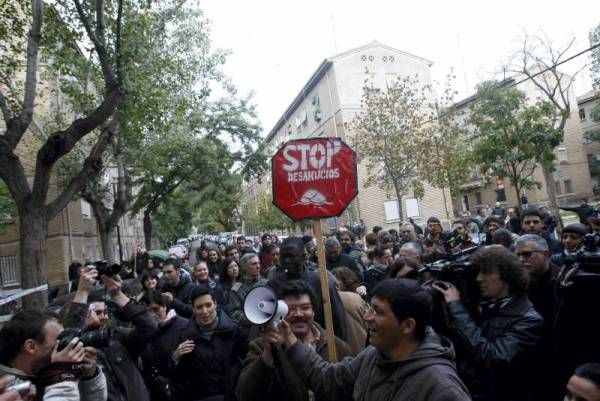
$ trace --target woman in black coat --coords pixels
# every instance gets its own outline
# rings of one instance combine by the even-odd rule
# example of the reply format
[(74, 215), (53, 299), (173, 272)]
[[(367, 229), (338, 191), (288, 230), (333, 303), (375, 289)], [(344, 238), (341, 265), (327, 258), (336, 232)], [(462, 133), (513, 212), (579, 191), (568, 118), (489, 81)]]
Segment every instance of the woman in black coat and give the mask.
[(184, 401), (195, 401), (204, 399), (229, 401), (233, 399), (233, 393), (241, 365), (241, 361), (247, 353), (248, 343), (234, 322), (222, 311), (218, 312), (217, 303), (211, 289), (205, 285), (199, 285), (192, 291), (191, 298), (194, 314), (187, 326), (179, 335), (179, 343), (169, 359), (173, 374), (173, 399)]

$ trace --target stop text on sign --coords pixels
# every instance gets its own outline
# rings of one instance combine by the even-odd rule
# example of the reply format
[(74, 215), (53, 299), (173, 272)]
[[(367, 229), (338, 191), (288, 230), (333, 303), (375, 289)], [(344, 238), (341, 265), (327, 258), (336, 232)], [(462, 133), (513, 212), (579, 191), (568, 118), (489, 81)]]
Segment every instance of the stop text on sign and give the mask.
[(332, 166), (333, 157), (341, 150), (341, 143), (338, 139), (326, 143), (302, 144), (298, 144), (290, 143), (284, 146), (282, 155), (286, 162), (282, 167), (288, 174), (288, 182), (296, 182), (300, 181), (304, 182), (339, 178), (340, 174), (339, 168)]

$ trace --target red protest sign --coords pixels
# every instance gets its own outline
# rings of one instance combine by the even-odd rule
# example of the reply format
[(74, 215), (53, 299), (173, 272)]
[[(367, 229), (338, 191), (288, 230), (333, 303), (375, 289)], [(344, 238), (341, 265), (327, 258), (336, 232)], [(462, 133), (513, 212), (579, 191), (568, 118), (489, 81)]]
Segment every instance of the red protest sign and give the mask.
[(356, 158), (355, 152), (344, 142), (337, 138), (311, 138), (288, 141), (272, 157), (272, 171), (273, 203), (293, 220), (316, 219), (337, 216), (341, 214), (358, 193)]

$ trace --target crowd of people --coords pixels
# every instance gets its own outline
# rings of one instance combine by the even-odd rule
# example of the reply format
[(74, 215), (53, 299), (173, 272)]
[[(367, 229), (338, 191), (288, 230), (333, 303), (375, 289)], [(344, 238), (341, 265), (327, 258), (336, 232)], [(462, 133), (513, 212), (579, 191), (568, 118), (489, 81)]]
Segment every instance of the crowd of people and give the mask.
[[(474, 215), (464, 213), (445, 231), (439, 218), (430, 217), (422, 228), (410, 220), (389, 231), (377, 226), (367, 233), (363, 224), (338, 230), (323, 241), (336, 354), (330, 355), (315, 240), (312, 236), (289, 237), (282, 241), (267, 232), (257, 242), (240, 236), (230, 245), (206, 242), (197, 250), (195, 266), (189, 268), (174, 257), (161, 261), (147, 257), (140, 266), (111, 276), (91, 264), (78, 265), (72, 294), (57, 298), (46, 311), (20, 311), (0, 329), (0, 401), (15, 400), (271, 401), (358, 400), (530, 401), (575, 400), (600, 401), (600, 323), (594, 312), (600, 298), (600, 261), (591, 246), (599, 243), (600, 220), (585, 202), (573, 210), (582, 220), (555, 233), (556, 221), (545, 208), (483, 208)], [(254, 325), (245, 314), (244, 301), (250, 290), (268, 285), (287, 306), (289, 314), (278, 324)]]

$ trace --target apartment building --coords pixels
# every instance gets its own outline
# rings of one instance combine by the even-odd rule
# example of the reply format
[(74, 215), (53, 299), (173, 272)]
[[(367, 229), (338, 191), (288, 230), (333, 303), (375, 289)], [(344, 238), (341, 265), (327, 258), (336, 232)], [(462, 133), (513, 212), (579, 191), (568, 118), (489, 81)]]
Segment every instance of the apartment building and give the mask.
[[(352, 146), (347, 126), (359, 112), (363, 111), (361, 103), (367, 79), (370, 83), (368, 91), (385, 91), (386, 84), (404, 76), (417, 76), (424, 85), (432, 84), (430, 69), (432, 62), (424, 58), (385, 45), (375, 41), (368, 44), (325, 59), (317, 68), (278, 120), (265, 139), (272, 155), (284, 142), (292, 139), (316, 137), (339, 137)], [(327, 223), (331, 230), (342, 224), (352, 224), (362, 219), (369, 229), (375, 225), (380, 225), (386, 228), (397, 228), (400, 221), (412, 216), (417, 224), (424, 225), (428, 217), (436, 215), (447, 222), (446, 209), (452, 217), (452, 203), (449, 193), (432, 187), (425, 187), (425, 197), (418, 199), (410, 194), (402, 199), (402, 217), (398, 212), (397, 201), (392, 193), (387, 193), (379, 188), (365, 186), (366, 170), (364, 163), (359, 163), (358, 168), (359, 194), (339, 219), (329, 219)], [(261, 183), (255, 182), (246, 183), (244, 190), (244, 201), (250, 203), (256, 200), (261, 193), (270, 193), (271, 187), (270, 178), (268, 174)]]
[[(588, 160), (589, 151), (584, 143), (580, 112), (577, 107), (578, 100), (571, 89), (569, 95), (571, 107), (570, 116), (565, 125), (563, 142), (556, 147), (555, 151), (556, 155), (555, 168), (553, 175), (555, 188), (559, 204), (564, 205), (572, 203), (581, 197), (587, 197), (592, 195), (592, 184)], [(462, 185), (460, 196), (455, 198), (453, 202), (455, 211), (469, 210), (473, 212), (478, 208), (487, 204), (492, 206), (497, 202), (509, 207), (519, 204), (516, 192), (508, 179), (503, 179), (493, 176), (485, 177), (474, 171), (469, 180)], [(523, 74), (504, 79), (499, 86), (514, 86), (527, 94), (528, 101), (547, 100), (531, 80), (525, 80)], [(549, 200), (541, 167), (537, 167), (532, 178), (543, 185), (538, 189), (524, 190), (529, 203), (535, 205), (544, 204)], [(463, 118), (468, 118), (469, 108), (472, 103), (478, 101), (475, 95), (456, 103), (458, 107), (465, 113)], [(595, 154), (600, 154), (600, 146)], [(565, 76), (565, 80), (570, 78)]]

